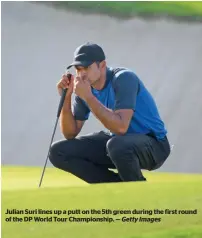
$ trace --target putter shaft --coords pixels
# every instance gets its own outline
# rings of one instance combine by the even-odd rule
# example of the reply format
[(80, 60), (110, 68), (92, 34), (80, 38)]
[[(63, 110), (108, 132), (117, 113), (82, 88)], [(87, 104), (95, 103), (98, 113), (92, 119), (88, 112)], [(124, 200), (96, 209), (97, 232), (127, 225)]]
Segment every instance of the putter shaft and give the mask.
[(40, 181), (39, 186), (40, 188), (43, 178), (47, 163), (49, 156), (50, 150), (53, 140), (57, 126), (59, 117), (57, 117), (55, 124), (54, 130), (52, 136), (51, 141), (49, 147), (48, 153), (47, 156), (43, 170)]
[(57, 113), (57, 116), (55, 124), (54, 129), (51, 140), (49, 147), (48, 153), (47, 156), (43, 170), (39, 184), (39, 189), (40, 187), (41, 186), (45, 171), (47, 163), (49, 156), (50, 151), (53, 140), (57, 126), (59, 118), (64, 102), (67, 91), (67, 89), (68, 88), (64, 89), (61, 97)]

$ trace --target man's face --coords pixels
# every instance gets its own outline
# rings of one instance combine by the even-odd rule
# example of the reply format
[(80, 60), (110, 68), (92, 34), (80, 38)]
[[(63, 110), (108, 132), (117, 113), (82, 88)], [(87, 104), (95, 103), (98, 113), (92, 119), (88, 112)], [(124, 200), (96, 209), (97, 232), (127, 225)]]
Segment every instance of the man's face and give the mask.
[(83, 79), (87, 79), (91, 85), (95, 84), (100, 78), (101, 74), (101, 68), (100, 66), (101, 62), (100, 64), (94, 63), (93, 64), (85, 68), (86, 67), (79, 66), (75, 66), (76, 71), (76, 75), (82, 78)]

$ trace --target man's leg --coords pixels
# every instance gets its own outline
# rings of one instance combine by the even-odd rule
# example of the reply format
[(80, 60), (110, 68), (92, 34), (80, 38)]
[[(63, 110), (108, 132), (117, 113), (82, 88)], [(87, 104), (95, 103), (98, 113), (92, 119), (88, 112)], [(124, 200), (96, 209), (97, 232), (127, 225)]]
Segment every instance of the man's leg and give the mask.
[(130, 134), (128, 135), (120, 136), (116, 136), (110, 139), (107, 143), (107, 150), (110, 157), (112, 161), (116, 167), (120, 176), (123, 181), (142, 181), (146, 180), (142, 174), (141, 169), (153, 170), (160, 167), (164, 162), (168, 156), (170, 152), (169, 144), (166, 138), (164, 141), (159, 142), (153, 137), (147, 135), (135, 134)]
[(51, 147), (49, 159), (54, 166), (62, 170), (69, 172), (85, 181), (89, 183), (119, 182), (121, 180), (118, 174), (111, 171), (107, 168), (115, 168), (109, 157), (107, 156), (106, 149), (106, 142), (112, 137), (103, 132), (99, 132), (69, 140), (64, 140), (53, 143), (52, 147)]

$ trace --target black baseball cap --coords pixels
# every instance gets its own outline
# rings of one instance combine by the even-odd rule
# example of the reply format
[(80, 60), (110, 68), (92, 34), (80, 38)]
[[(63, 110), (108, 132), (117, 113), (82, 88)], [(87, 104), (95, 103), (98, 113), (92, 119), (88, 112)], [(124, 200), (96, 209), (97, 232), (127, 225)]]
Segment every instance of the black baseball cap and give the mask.
[(89, 42), (87, 43), (82, 45), (78, 47), (77, 48), (74, 53), (74, 59), (72, 63), (66, 68), (68, 69), (72, 67), (73, 66), (78, 66), (87, 67), (94, 63), (95, 62), (100, 62), (104, 60), (105, 60), (105, 55), (103, 49), (98, 45), (93, 43), (89, 43)]

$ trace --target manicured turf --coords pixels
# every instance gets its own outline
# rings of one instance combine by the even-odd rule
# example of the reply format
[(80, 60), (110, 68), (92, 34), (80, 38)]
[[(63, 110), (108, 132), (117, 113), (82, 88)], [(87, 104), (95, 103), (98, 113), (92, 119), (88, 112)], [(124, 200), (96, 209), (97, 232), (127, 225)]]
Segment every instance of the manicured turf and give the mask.
[(138, 15), (159, 16), (165, 16), (184, 17), (193, 18), (202, 17), (202, 2), (177, 2), (173, 1), (169, 2), (164, 1), (156, 2), (139, 2), (131, 1), (133, 2), (121, 1), (117, 2), (111, 1), (104, 1), (100, 2), (98, 1), (90, 2), (86, 1), (82, 2), (62, 2), (59, 1), (51, 3), (55, 5), (62, 8), (72, 9), (85, 12), (100, 13), (122, 17), (130, 17)]
[[(74, 177), (62, 171), (51, 168), (47, 169), (41, 189), (37, 188), (42, 169), (37, 168), (9, 167), (2, 167), (2, 237), (29, 238), (57, 237), (62, 238), (70, 237), (71, 238), (139, 238), (169, 237), (182, 238), (186, 237), (195, 238), (202, 237), (201, 223), (202, 219), (202, 175), (171, 174), (167, 173), (143, 172), (148, 179), (148, 182), (133, 182), (125, 183), (89, 185)], [(27, 209), (62, 210), (71, 210), (75, 209), (86, 210), (97, 209), (95, 210), (109, 209), (113, 212), (115, 210), (124, 210), (145, 209), (149, 210), (158, 209), (162, 210), (169, 209), (175, 210), (176, 209), (198, 209), (196, 215), (148, 215), (119, 214), (81, 215), (70, 215), (78, 218), (85, 217), (111, 217), (109, 218), (136, 217), (161, 218), (160, 222), (149, 223), (116, 221), (111, 223), (103, 222), (91, 222), (87, 223), (83, 222), (36, 222), (32, 221), (27, 223), (23, 222), (5, 222), (5, 218), (12, 216), (16, 216), (20, 217), (31, 216), (52, 217), (57, 215), (5, 215), (6, 209)], [(60, 214), (57, 218), (68, 218), (68, 214)]]

